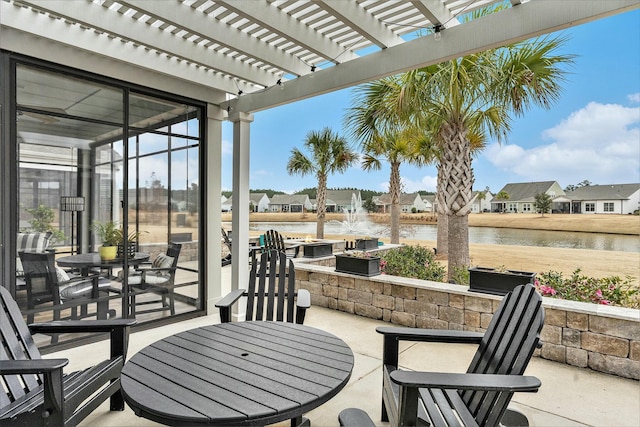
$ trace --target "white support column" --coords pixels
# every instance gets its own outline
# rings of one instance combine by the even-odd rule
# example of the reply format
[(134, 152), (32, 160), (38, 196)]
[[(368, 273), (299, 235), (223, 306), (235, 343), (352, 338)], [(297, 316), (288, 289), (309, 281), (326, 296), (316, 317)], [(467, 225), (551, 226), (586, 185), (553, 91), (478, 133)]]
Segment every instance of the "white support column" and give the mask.
[(253, 114), (239, 112), (230, 114), (229, 120), (233, 122), (233, 178), (232, 211), (232, 229), (233, 233), (232, 256), (232, 289), (246, 288), (249, 276), (248, 266), (249, 254), (249, 203), (250, 149), (250, 124), (253, 120)]
[(207, 131), (206, 138), (203, 144), (206, 148), (206, 163), (205, 167), (206, 179), (206, 199), (202, 205), (206, 205), (206, 218), (200, 219), (206, 222), (206, 237), (205, 241), (206, 247), (206, 259), (204, 266), (206, 273), (206, 306), (207, 314), (212, 315), (218, 314), (214, 304), (224, 296), (223, 291), (221, 263), (221, 199), (222, 181), (221, 174), (222, 152), (222, 122), (224, 118), (223, 110), (212, 104), (208, 104), (207, 111)]

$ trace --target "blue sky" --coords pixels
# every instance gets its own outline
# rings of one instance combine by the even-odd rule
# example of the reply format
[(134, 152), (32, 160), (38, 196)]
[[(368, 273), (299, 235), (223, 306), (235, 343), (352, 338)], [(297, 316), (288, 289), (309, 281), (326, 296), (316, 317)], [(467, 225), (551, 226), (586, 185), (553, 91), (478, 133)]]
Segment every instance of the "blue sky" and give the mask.
[[(520, 118), (514, 118), (507, 142), (499, 145), (493, 141), (473, 162), (475, 179), (474, 190), (488, 188), (495, 193), (508, 183), (555, 180), (563, 187), (588, 180), (593, 184), (640, 183), (640, 11), (636, 10), (575, 27), (560, 33), (570, 38), (559, 53), (576, 55), (559, 101), (548, 110), (532, 109)], [(285, 170), (292, 148), (302, 148), (307, 133), (327, 126), (344, 136), (343, 118), (352, 98), (353, 89), (347, 89), (257, 113), (251, 127), (250, 189), (268, 188), (289, 193), (318, 185), (314, 176), (289, 176)], [(389, 167), (373, 172), (365, 172), (359, 167), (354, 167), (343, 173), (328, 177), (328, 188), (351, 187), (380, 191), (388, 189)], [(401, 176), (405, 191), (435, 191), (437, 169), (433, 166), (419, 168), (401, 165)], [(222, 181), (223, 189), (230, 190), (232, 186), (231, 169), (232, 125), (226, 121), (223, 127), (223, 160)]]

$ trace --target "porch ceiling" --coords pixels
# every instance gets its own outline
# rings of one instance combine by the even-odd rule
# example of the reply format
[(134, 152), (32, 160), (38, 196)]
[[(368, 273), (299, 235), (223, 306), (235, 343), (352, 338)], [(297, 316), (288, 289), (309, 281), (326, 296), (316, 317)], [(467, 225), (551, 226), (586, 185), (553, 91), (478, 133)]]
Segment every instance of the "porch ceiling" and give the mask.
[[(500, 4), (503, 0), (354, 0), (350, 1), (266, 0), (2, 0), (0, 6), (0, 48), (29, 55), (182, 94), (240, 111), (253, 112), (361, 83), (488, 48), (502, 45), (640, 7), (640, 0), (562, 0), (511, 0), (511, 8), (465, 23), (464, 15), (486, 6)], [(436, 26), (441, 27), (441, 40), (436, 41), (433, 33)]]

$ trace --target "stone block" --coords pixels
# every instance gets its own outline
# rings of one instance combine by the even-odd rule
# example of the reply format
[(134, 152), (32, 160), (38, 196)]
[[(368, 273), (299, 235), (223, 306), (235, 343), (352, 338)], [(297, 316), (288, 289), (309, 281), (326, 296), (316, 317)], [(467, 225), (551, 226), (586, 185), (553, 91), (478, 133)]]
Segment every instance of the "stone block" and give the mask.
[(430, 303), (414, 300), (404, 300), (404, 311), (411, 314), (429, 317), (436, 318), (438, 317), (438, 305)]
[(353, 289), (348, 289), (348, 295), (347, 299), (356, 303), (372, 305), (372, 294), (369, 292), (360, 291)]
[(389, 283), (384, 283), (383, 288), (383, 294), (386, 295), (392, 295), (392, 292), (394, 285)]
[(354, 289), (367, 292), (379, 294), (383, 294), (383, 288), (384, 284), (379, 282), (373, 282), (369, 280), (357, 278), (354, 282)]
[(580, 348), (581, 344), (581, 332), (577, 330), (569, 328), (562, 328), (562, 344), (568, 347)]
[(338, 299), (339, 288), (336, 286), (332, 286), (327, 284), (323, 286), (323, 295), (327, 297), (334, 298)]
[(581, 332), (581, 347), (588, 351), (625, 358), (629, 355), (629, 341), (621, 338), (612, 337), (607, 335), (598, 334), (590, 332)]
[(402, 298), (394, 298), (395, 300), (395, 311), (403, 312), (405, 311), (404, 307), (405, 303), (405, 300)]
[(588, 331), (588, 316), (587, 314), (568, 311), (567, 314), (567, 327), (578, 330), (583, 331)]
[(312, 294), (324, 295), (323, 294), (323, 285), (319, 283), (315, 282), (305, 281), (300, 281), (299, 284), (298, 289), (303, 288), (301, 289), (306, 289)]
[(480, 327), (480, 313), (475, 311), (473, 311), (465, 310), (464, 315), (465, 324), (466, 326), (475, 328)]
[(392, 310), (395, 309), (395, 300), (392, 296), (377, 294), (373, 294), (372, 304), (376, 307), (383, 309), (388, 309)]
[(307, 271), (296, 270), (296, 279), (299, 280), (309, 280), (309, 272)]
[(323, 284), (328, 284), (329, 282), (329, 276), (327, 273), (309, 272), (309, 281), (310, 281)]
[(416, 319), (416, 327), (420, 328), (433, 329), (448, 329), (448, 323), (444, 321), (439, 319), (417, 316)]
[(640, 361), (640, 341), (631, 341), (630, 344), (630, 353), (629, 358), (636, 361)]
[(445, 292), (434, 291), (427, 289), (421, 289), (417, 289), (417, 294), (416, 299), (419, 301), (423, 301), (425, 302), (442, 306), (449, 306), (449, 294)]
[(338, 286), (343, 287), (341, 288), (353, 289), (355, 286), (355, 278), (351, 277), (342, 276), (338, 276)]
[(397, 286), (393, 286), (391, 295), (400, 298), (414, 300), (416, 299), (416, 288), (408, 286), (395, 285)]
[(450, 330), (457, 330), (461, 331), (464, 330), (464, 326), (460, 324), (454, 323), (449, 323), (448, 328)]
[(416, 321), (416, 316), (402, 312), (394, 311), (391, 316), (391, 323), (397, 324), (409, 327), (415, 327)]
[(381, 308), (378, 308), (371, 305), (355, 303), (354, 308), (354, 313), (360, 316), (376, 319), (381, 319), (383, 313)]
[(640, 340), (640, 321), (634, 321), (604, 317), (601, 316), (589, 315), (589, 331), (597, 333), (609, 335), (622, 338), (634, 340)]
[(541, 357), (550, 360), (562, 363), (566, 363), (566, 348), (565, 346), (544, 342), (540, 353)]
[(327, 303), (326, 307), (334, 310), (338, 310), (338, 300), (333, 298), (325, 298)]
[(337, 287), (339, 283), (339, 277), (335, 275), (330, 275), (329, 279), (329, 283), (331, 286), (335, 286)]
[(464, 306), (465, 310), (470, 310), (478, 312), (492, 313), (492, 300), (484, 298), (472, 296), (464, 296)]
[(489, 325), (493, 317), (493, 314), (483, 313), (481, 313), (480, 316), (480, 322), (481, 320), (480, 326), (483, 328), (488, 328)]
[(348, 292), (349, 290), (345, 288), (338, 287), (338, 299), (341, 300), (347, 300), (348, 298)]
[(637, 361), (626, 358), (615, 357), (615, 356), (589, 352), (589, 359), (588, 366), (592, 369), (602, 372), (618, 375), (622, 377), (640, 380), (640, 361)]
[(386, 322), (390, 322), (391, 320), (391, 318), (392, 310), (387, 309), (383, 309), (383, 315), (382, 320)]
[(329, 302), (331, 299), (326, 297), (322, 295), (315, 294), (311, 294), (311, 305), (314, 306), (325, 307), (329, 307)]
[(545, 319), (544, 321), (545, 325), (550, 325), (564, 327), (566, 326), (566, 311), (562, 310), (550, 309), (545, 309)]
[(585, 368), (588, 366), (588, 352), (579, 348), (567, 347), (566, 350), (566, 363), (575, 366)]
[(541, 332), (540, 337), (541, 341), (545, 344), (547, 343), (554, 344), (562, 344), (562, 327), (549, 325), (545, 323)]
[(439, 318), (447, 322), (450, 322), (462, 325), (464, 322), (464, 310), (458, 308), (450, 307), (440, 307), (439, 314)]
[(460, 309), (464, 309), (464, 295), (450, 294), (449, 297), (449, 306), (452, 307)]
[(354, 307), (355, 303), (350, 301), (342, 300), (338, 300), (338, 310), (349, 313), (353, 314), (354, 312)]

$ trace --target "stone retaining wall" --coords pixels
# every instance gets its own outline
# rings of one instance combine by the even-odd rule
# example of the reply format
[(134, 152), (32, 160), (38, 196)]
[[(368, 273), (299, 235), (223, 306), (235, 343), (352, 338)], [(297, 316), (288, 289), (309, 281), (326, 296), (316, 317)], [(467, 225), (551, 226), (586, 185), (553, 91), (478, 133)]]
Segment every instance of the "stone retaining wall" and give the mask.
[[(467, 287), (456, 285), (390, 276), (359, 277), (334, 271), (335, 256), (312, 261), (295, 260), (296, 286), (310, 291), (313, 305), (325, 307), (410, 327), (479, 331), (484, 332), (502, 297), (492, 295), (469, 292)], [(543, 297), (546, 317), (541, 336), (544, 345), (534, 355), (558, 362), (633, 379), (640, 380), (640, 310), (560, 300)]]

